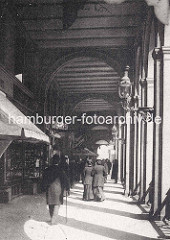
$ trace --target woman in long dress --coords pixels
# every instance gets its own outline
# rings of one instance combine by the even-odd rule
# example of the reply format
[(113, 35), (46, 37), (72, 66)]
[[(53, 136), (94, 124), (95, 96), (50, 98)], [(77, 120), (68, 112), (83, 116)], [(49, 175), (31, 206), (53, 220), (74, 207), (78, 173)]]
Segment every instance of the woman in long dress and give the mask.
[(85, 166), (84, 171), (84, 187), (83, 200), (87, 201), (95, 199), (94, 198), (93, 190), (92, 188), (93, 180), (92, 171), (93, 169), (92, 160), (89, 159), (87, 162), (87, 166)]

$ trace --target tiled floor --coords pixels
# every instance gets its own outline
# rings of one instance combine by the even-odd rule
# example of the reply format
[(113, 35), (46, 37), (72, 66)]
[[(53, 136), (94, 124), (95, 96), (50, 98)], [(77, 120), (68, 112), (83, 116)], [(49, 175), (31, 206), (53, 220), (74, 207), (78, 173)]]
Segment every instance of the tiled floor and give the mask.
[(81, 183), (76, 184), (68, 199), (67, 216), (67, 224), (66, 221), (66, 203), (61, 207), (59, 212), (60, 218), (60, 224), (57, 226), (50, 226), (48, 222), (49, 216), (45, 201), (45, 195), (24, 196), (14, 199), (10, 204), (0, 204), (0, 239), (17, 240), (25, 240), (29, 239), (36, 240), (60, 240), (64, 239), (73, 240), (107, 240), (111, 239), (122, 240), (148, 240), (161, 239), (153, 224), (150, 223), (147, 219), (148, 215), (142, 212), (141, 208), (138, 207), (132, 199), (124, 196), (122, 186), (118, 184), (115, 184), (111, 181), (105, 184), (105, 190), (106, 200), (103, 202), (93, 202), (95, 201), (86, 202), (82, 200), (83, 186)]

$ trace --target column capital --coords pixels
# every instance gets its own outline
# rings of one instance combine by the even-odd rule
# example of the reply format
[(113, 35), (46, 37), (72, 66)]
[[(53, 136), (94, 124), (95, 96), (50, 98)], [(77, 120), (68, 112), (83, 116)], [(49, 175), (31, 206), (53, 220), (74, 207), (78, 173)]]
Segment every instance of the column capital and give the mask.
[(158, 47), (154, 48), (152, 55), (154, 60), (159, 59), (161, 59), (163, 54), (162, 49), (163, 48), (159, 48)]

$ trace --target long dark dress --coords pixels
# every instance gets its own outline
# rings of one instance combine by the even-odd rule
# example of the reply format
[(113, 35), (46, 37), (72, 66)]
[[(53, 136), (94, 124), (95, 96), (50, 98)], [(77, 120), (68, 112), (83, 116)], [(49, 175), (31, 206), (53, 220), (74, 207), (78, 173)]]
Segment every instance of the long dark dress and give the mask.
[(115, 179), (116, 184), (117, 183), (118, 173), (118, 160), (115, 160), (114, 164), (113, 162), (113, 167), (112, 172), (111, 179)]

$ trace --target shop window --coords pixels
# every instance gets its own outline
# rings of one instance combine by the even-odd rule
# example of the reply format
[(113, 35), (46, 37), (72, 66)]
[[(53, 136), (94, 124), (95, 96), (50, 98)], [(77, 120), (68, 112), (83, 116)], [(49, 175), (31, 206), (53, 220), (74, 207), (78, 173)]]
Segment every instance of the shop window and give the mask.
[(15, 178), (15, 180), (23, 178), (22, 177), (22, 153), (21, 144), (11, 144), (11, 146), (7, 149), (6, 154), (6, 168), (5, 181), (8, 182), (12, 182)]

